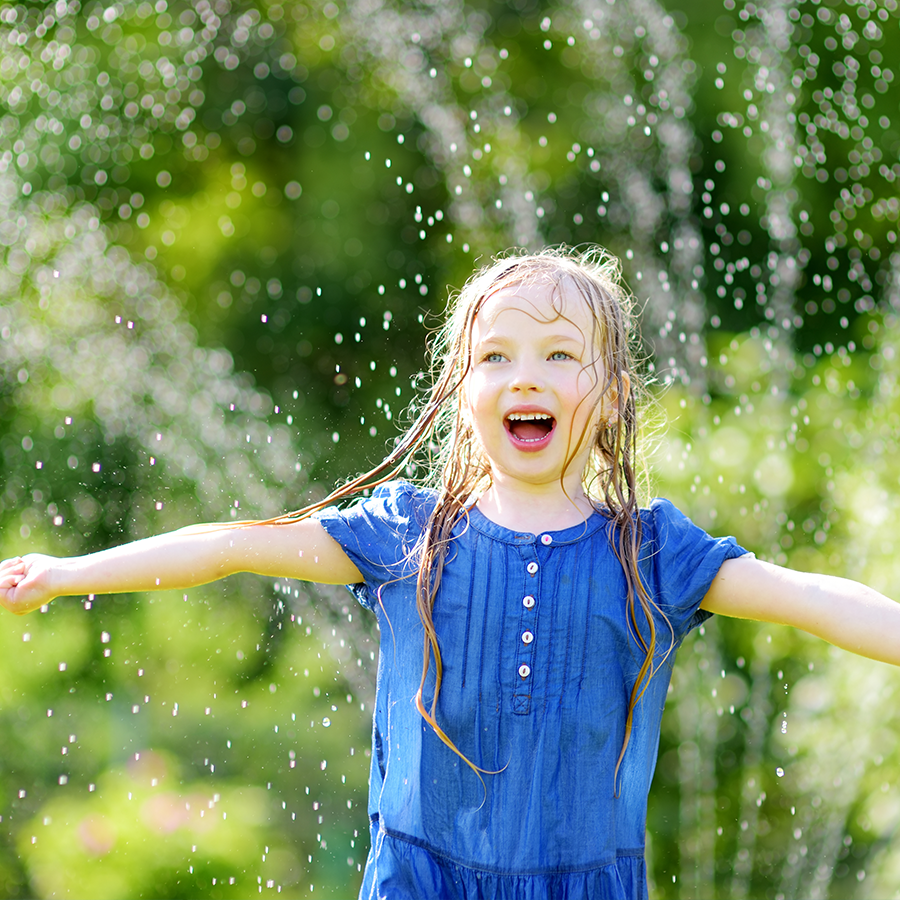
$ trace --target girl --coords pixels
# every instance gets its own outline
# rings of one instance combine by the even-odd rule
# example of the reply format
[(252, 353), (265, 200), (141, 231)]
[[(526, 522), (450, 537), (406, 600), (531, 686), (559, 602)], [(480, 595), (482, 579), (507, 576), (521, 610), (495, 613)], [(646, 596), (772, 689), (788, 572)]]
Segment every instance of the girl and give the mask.
[[(383, 463), (312, 507), (268, 521), (196, 526), (80, 558), (60, 559), (34, 554), (0, 563), (0, 602), (14, 613), (27, 613), (58, 596), (192, 587), (240, 571), (347, 585), (378, 618), (381, 634), (370, 787), (371, 847), (361, 893), (362, 897), (645, 898), (644, 827), (664, 701), (676, 650), (688, 632), (712, 613), (791, 624), (860, 654), (900, 665), (900, 606), (860, 584), (837, 578), (796, 573), (756, 560), (731, 538), (713, 539), (664, 500), (639, 510), (635, 461), (640, 387), (630, 363), (630, 299), (620, 286), (617, 262), (599, 250), (581, 254), (558, 251), (502, 259), (474, 276), (453, 303), (436, 346), (434, 387), (417, 421)], [(431, 458), (431, 485), (422, 488), (393, 478), (423, 452)], [(342, 510), (333, 503), (374, 486), (369, 498)]]

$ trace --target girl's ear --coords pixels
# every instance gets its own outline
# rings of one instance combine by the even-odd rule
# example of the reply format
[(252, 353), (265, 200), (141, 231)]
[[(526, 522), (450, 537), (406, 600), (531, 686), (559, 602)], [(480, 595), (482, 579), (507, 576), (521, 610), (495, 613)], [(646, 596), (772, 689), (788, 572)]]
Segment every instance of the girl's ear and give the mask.
[(614, 424), (618, 420), (621, 408), (626, 404), (630, 395), (631, 385), (630, 376), (623, 371), (618, 380), (618, 384), (614, 381), (610, 383), (601, 401), (602, 407), (601, 422), (606, 425)]

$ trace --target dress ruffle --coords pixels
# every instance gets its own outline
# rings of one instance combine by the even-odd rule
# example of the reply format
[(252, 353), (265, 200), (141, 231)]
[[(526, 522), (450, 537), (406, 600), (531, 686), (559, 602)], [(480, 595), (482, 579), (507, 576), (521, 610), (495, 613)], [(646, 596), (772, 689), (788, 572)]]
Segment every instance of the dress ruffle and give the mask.
[(444, 900), (640, 900), (647, 899), (646, 867), (642, 849), (625, 851), (611, 863), (584, 870), (573, 871), (504, 872), (471, 866), (450, 858), (416, 840), (385, 832), (375, 819), (371, 828), (372, 850), (360, 896), (366, 900), (424, 900), (429, 897)]

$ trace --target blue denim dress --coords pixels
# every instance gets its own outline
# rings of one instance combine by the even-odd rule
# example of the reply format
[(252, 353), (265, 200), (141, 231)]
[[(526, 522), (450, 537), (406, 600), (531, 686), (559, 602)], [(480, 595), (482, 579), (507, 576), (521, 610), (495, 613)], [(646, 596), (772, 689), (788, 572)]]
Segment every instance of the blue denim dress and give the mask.
[[(731, 538), (713, 539), (663, 499), (642, 512), (643, 536), (640, 565), (644, 583), (674, 630), (674, 645), (635, 709), (631, 739), (615, 785), (614, 771), (623, 740), (628, 700), (643, 659), (626, 617), (626, 583), (612, 545), (609, 519), (599, 512), (575, 527), (536, 535), (512, 531), (491, 522), (474, 507), (455, 530), (433, 613), (443, 659), (443, 679), (436, 720), (464, 755), (482, 769), (499, 771), (480, 778), (434, 734), (413, 705), (423, 666), (423, 630), (415, 607), (416, 549), (435, 501), (435, 494), (395, 481), (348, 509), (327, 508), (317, 516), (366, 579), (349, 589), (378, 618), (380, 639), (369, 798), (371, 845), (360, 896), (364, 898), (466, 898), (640, 900), (647, 897), (644, 841), (647, 797), (656, 762), (660, 725), (674, 654), (686, 634), (709, 615), (697, 609), (723, 561), (747, 553)], [(657, 646), (667, 650), (673, 640), (667, 623), (658, 616)], [(433, 662), (424, 697), (429, 707), (435, 676)]]

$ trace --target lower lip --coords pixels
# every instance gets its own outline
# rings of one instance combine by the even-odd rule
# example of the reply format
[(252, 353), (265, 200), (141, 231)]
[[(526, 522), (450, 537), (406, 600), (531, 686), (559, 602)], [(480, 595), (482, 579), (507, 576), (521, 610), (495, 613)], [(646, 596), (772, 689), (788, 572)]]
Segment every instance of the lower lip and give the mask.
[(512, 445), (518, 450), (525, 452), (537, 452), (547, 447), (552, 439), (556, 426), (554, 425), (546, 436), (537, 440), (529, 441), (523, 441), (516, 438), (511, 431), (507, 430), (508, 437)]

